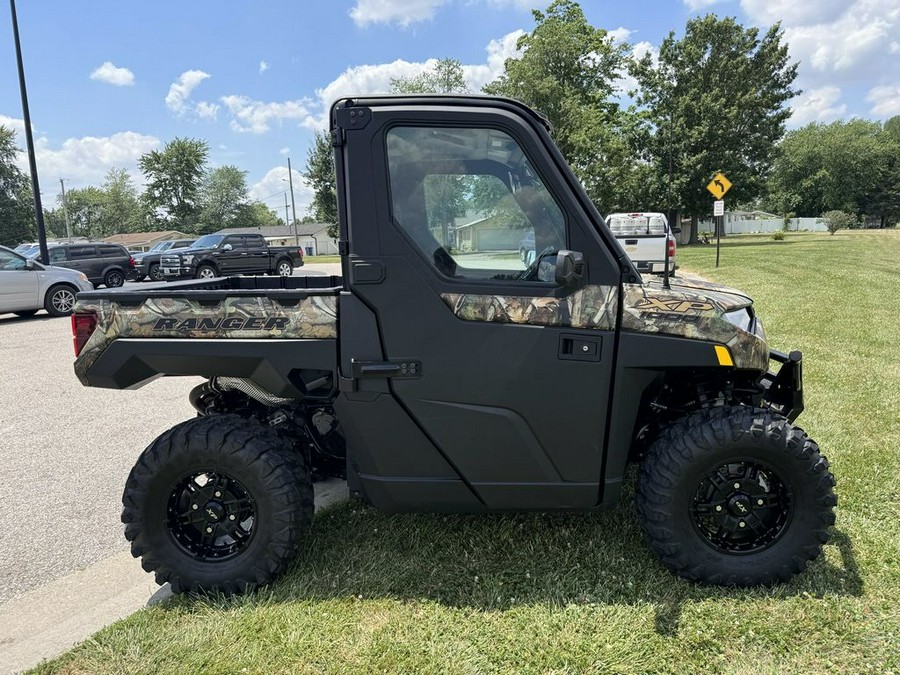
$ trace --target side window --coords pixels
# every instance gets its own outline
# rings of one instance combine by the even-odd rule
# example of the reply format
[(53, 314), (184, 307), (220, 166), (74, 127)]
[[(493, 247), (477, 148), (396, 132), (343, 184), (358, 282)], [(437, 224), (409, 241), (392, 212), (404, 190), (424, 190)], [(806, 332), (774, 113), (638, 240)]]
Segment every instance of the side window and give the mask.
[(471, 279), (554, 283), (556, 253), (566, 247), (566, 225), (563, 213), (517, 142), (505, 132), (495, 129), (428, 127), (396, 127), (387, 133), (387, 145), (393, 219), (434, 267), (447, 276)]
[(97, 250), (96, 246), (78, 246), (70, 248), (70, 259), (75, 260), (79, 260), (93, 258), (97, 257)]
[(17, 271), (26, 269), (26, 260), (10, 252), (0, 250), (0, 271)]
[(242, 250), (246, 248), (243, 242), (243, 237), (234, 235), (226, 238), (223, 242), (223, 246), (230, 244), (233, 250)]
[(112, 245), (100, 245), (99, 248), (99, 252), (101, 257), (118, 257), (127, 255), (122, 248)]
[(264, 240), (262, 236), (258, 235), (246, 235), (243, 237), (244, 241), (244, 247), (248, 249), (252, 249), (257, 250), (262, 249), (264, 245)]
[(66, 248), (53, 248), (49, 250), (49, 260), (50, 264), (66, 261)]

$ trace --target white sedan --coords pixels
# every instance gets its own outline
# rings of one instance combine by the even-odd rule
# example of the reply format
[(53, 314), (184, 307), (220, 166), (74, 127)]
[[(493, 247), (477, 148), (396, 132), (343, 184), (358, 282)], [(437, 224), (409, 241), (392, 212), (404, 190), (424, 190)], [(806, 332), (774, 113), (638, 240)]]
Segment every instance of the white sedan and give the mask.
[(0, 313), (14, 313), (20, 316), (30, 316), (43, 309), (53, 316), (64, 316), (72, 313), (77, 292), (93, 290), (93, 286), (82, 272), (65, 268), (44, 265), (32, 259), (28, 259), (8, 248), (0, 246)]

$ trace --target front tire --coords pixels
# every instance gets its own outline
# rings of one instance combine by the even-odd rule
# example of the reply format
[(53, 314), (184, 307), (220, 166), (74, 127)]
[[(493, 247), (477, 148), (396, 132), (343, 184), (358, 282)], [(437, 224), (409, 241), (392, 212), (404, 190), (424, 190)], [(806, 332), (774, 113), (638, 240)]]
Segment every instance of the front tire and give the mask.
[(151, 281), (163, 281), (165, 277), (162, 272), (161, 268), (159, 264), (151, 264), (148, 271), (148, 276)]
[(76, 290), (70, 286), (64, 285), (57, 285), (49, 289), (45, 297), (44, 307), (48, 314), (55, 317), (66, 316), (72, 314), (76, 300)]
[(731, 586), (749, 586), (787, 581), (791, 576), (804, 570), (808, 562), (819, 556), (835, 519), (834, 477), (814, 441), (782, 417), (766, 409), (738, 406), (715, 408), (690, 415), (671, 425), (651, 446), (642, 465), (637, 491), (638, 511), (647, 541), (666, 566), (680, 576), (699, 582)]
[(194, 278), (203, 279), (209, 279), (216, 278), (218, 274), (215, 268), (210, 265), (201, 265), (197, 270)]
[(169, 582), (175, 592), (217, 591), (232, 595), (269, 583), (285, 571), (296, 556), (313, 516), (313, 490), (306, 463), (273, 430), (236, 415), (215, 415), (188, 420), (161, 435), (145, 450), (132, 470), (124, 490), (122, 519), (133, 556), (142, 558), (143, 569), (156, 573), (157, 583)]

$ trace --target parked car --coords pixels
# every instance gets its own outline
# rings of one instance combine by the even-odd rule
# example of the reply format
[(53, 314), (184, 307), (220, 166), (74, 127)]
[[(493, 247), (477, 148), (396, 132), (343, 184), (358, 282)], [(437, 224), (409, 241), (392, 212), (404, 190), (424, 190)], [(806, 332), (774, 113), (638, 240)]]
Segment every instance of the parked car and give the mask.
[(535, 251), (535, 236), (534, 231), (531, 231), (523, 237), (519, 243), (519, 255), (521, 261), (526, 262), (529, 254), (530, 253)]
[(610, 230), (640, 272), (658, 273), (662, 274), (665, 270), (665, 246), (669, 249), (669, 270), (672, 274), (676, 268), (675, 258), (676, 246), (673, 234), (679, 234), (680, 228), (670, 229), (665, 215), (657, 212), (641, 212), (637, 213), (615, 213), (607, 216), (605, 221)]
[(43, 265), (37, 261), (26, 257), (0, 245), (0, 313), (13, 313), (25, 317), (33, 315), (42, 308), (55, 317), (72, 314), (77, 292), (93, 290), (93, 286), (84, 274), (75, 270)]
[[(49, 246), (49, 263), (54, 266), (71, 268), (83, 272), (95, 286), (104, 285), (111, 288), (122, 286), (126, 280), (134, 279), (136, 274), (134, 259), (122, 245), (93, 242), (85, 242)], [(39, 250), (28, 255), (35, 258), (40, 254)]]
[(194, 239), (179, 239), (159, 242), (146, 252), (142, 252), (131, 254), (135, 261), (136, 271), (136, 281), (141, 281), (148, 277), (153, 281), (162, 281), (164, 278), (160, 266), (160, 257), (163, 252), (189, 247), (194, 241)]
[(303, 266), (303, 250), (296, 247), (270, 247), (261, 234), (210, 234), (199, 238), (188, 248), (166, 252), (161, 255), (160, 264), (165, 279), (194, 278), (209, 278), (245, 274), (274, 274), (280, 276), (291, 276), (295, 267)]

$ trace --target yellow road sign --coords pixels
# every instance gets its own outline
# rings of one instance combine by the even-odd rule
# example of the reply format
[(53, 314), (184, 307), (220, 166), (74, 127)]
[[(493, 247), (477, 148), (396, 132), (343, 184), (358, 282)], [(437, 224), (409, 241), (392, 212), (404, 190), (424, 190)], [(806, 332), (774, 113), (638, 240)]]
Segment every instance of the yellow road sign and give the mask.
[(718, 200), (722, 199), (732, 186), (732, 184), (722, 173), (718, 173), (706, 187), (709, 192)]

